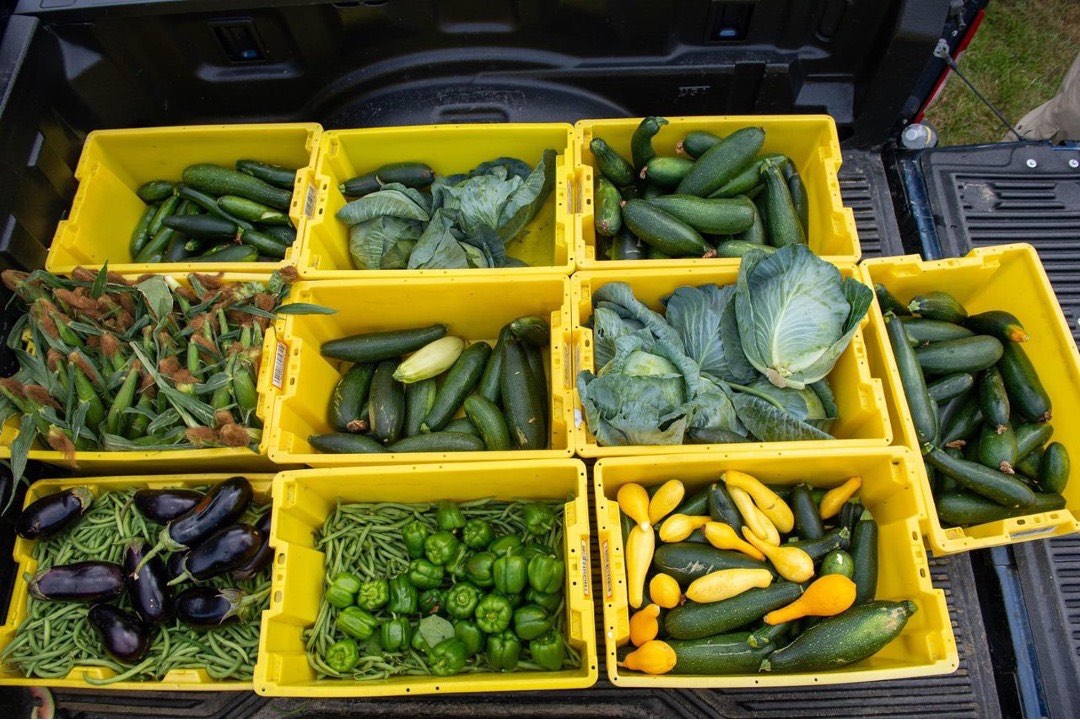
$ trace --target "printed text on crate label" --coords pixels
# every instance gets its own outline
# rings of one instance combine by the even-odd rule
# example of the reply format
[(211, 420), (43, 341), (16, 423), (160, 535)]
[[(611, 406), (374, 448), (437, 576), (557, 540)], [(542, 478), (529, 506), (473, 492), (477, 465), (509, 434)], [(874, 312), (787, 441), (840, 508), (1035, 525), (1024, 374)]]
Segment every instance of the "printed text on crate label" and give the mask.
[(600, 543), (601, 565), (602, 563), (601, 576), (604, 592), (605, 601), (610, 601), (613, 594), (611, 583), (611, 570), (608, 552), (608, 541), (604, 540)]
[(283, 388), (285, 368), (288, 354), (286, 344), (278, 340), (275, 352), (272, 380), (272, 384), (279, 390)]
[(591, 585), (590, 581), (591, 565), (589, 555), (588, 541), (587, 538), (581, 538), (581, 556), (582, 560), (581, 565), (582, 585), (586, 599), (591, 596)]

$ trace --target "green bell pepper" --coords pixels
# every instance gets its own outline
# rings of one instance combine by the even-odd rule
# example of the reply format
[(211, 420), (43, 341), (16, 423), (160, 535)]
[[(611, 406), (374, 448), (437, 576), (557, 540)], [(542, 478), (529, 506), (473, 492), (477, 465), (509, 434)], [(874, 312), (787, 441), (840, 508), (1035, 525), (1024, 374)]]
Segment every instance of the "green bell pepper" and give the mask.
[(345, 609), (338, 615), (335, 626), (338, 630), (348, 635), (361, 640), (365, 640), (371, 637), (378, 626), (378, 622), (372, 614), (354, 605)]
[(452, 533), (447, 531), (440, 531), (429, 536), (425, 541), (425, 555), (428, 561), (436, 565), (444, 565), (453, 560), (457, 555), (459, 543)]
[(451, 617), (462, 619), (468, 618), (472, 616), (481, 598), (481, 592), (474, 586), (465, 582), (458, 582), (446, 593), (446, 608)]
[(413, 521), (403, 527), (402, 533), (407, 552), (412, 559), (424, 557), (425, 541), (430, 533), (426, 525), (419, 521)]
[(546, 610), (537, 605), (526, 605), (517, 609), (514, 614), (514, 632), (523, 640), (533, 640), (551, 629), (552, 621)]
[(565, 570), (565, 562), (552, 555), (539, 555), (532, 558), (528, 563), (528, 581), (530, 586), (539, 592), (548, 593), (554, 593), (562, 589)]
[(494, 586), (493, 572), (493, 568), (496, 557), (492, 552), (484, 551), (475, 554), (469, 557), (465, 565), (465, 577), (476, 586), (485, 588)]
[(513, 535), (506, 535), (495, 539), (487, 549), (497, 556), (501, 556), (509, 554), (520, 554), (523, 548), (523, 541), (519, 536)]
[(433, 647), (428, 654), (429, 667), (432, 673), (439, 676), (445, 676), (457, 674), (464, 668), (467, 657), (466, 647), (463, 642), (453, 637), (440, 642)]
[(509, 671), (514, 670), (518, 664), (522, 648), (521, 642), (512, 631), (507, 630), (500, 633), (488, 635), (486, 642), (486, 654), (489, 665), (496, 670)]
[(386, 579), (381, 579), (363, 583), (360, 588), (357, 598), (357, 605), (366, 611), (373, 612), (383, 607), (388, 603), (389, 597), (389, 585)]
[(418, 601), (418, 606), (420, 613), (426, 615), (439, 614), (445, 607), (445, 596), (443, 591), (439, 589), (430, 589), (420, 593)]
[(472, 622), (466, 619), (458, 619), (453, 622), (455, 633), (455, 638), (465, 644), (467, 657), (473, 656), (483, 647), (485, 634)]
[(412, 639), (413, 629), (407, 617), (399, 617), (383, 622), (379, 629), (379, 643), (383, 650), (389, 652), (398, 652), (409, 648)]
[(352, 638), (345, 638), (334, 643), (329, 647), (324, 658), (327, 665), (334, 671), (338, 673), (346, 673), (354, 669), (359, 662), (360, 652), (357, 644)]
[(466, 519), (455, 501), (439, 501), (436, 513), (436, 524), (440, 531), (453, 531), (462, 528), (466, 525)]
[(562, 636), (554, 630), (549, 630), (548, 632), (528, 642), (533, 662), (546, 670), (557, 670), (561, 668), (565, 655), (565, 646)]
[(424, 638), (423, 634), (418, 631), (413, 633), (410, 643), (411, 648), (416, 651), (425, 654), (430, 653), (431, 648), (427, 641)]
[(531, 535), (536, 536), (543, 536), (548, 534), (554, 526), (555, 520), (555, 515), (553, 510), (548, 506), (536, 503), (528, 503), (522, 509), (522, 513), (526, 528)]
[(507, 555), (496, 559), (493, 565), (493, 578), (496, 589), (505, 596), (522, 592), (527, 582), (527, 562), (519, 555)]
[(562, 594), (557, 592), (553, 593), (541, 593), (530, 587), (525, 594), (526, 601), (532, 604), (540, 606), (550, 613), (555, 613), (562, 601)]
[(355, 603), (356, 596), (362, 584), (361, 580), (353, 573), (341, 572), (333, 577), (324, 593), (324, 597), (329, 604), (338, 609), (347, 608)]
[(520, 554), (529, 562), (534, 557), (538, 556), (555, 555), (554, 551), (547, 545), (539, 543), (530, 543), (525, 546)]
[(475, 617), (477, 626), (485, 633), (497, 633), (507, 629), (511, 622), (513, 615), (513, 607), (507, 598), (492, 592), (481, 599), (475, 609)]
[(462, 534), (462, 538), (465, 544), (471, 548), (477, 550), (482, 550), (488, 547), (494, 541), (494, 532), (491, 525), (487, 521), (479, 519), (474, 519), (468, 521), (465, 525)]
[(389, 585), (389, 599), (387, 607), (388, 611), (395, 614), (409, 615), (417, 613), (418, 607), (418, 591), (411, 583), (406, 573), (402, 573), (390, 580)]
[(425, 559), (414, 559), (409, 563), (408, 570), (408, 577), (411, 583), (417, 588), (423, 590), (428, 590), (437, 588), (442, 584), (444, 575), (443, 567), (435, 564)]
[(516, 608), (522, 605), (524, 601), (524, 593), (516, 593), (514, 594), (506, 595), (504, 596), (509, 602), (512, 608)]
[(457, 551), (453, 559), (444, 566), (447, 573), (451, 575), (455, 580), (465, 574), (466, 562), (473, 552), (463, 543), (459, 543)]

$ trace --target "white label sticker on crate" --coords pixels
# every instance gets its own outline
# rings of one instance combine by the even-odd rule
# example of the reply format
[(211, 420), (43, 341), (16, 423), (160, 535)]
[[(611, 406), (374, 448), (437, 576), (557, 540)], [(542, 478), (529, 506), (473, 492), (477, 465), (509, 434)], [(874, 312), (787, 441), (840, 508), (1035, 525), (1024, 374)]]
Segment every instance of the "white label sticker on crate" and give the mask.
[(276, 347), (273, 370), (272, 383), (279, 390), (283, 388), (286, 363), (288, 354), (286, 344), (279, 340)]
[(588, 538), (581, 538), (581, 565), (582, 585), (585, 597), (591, 597), (591, 565), (589, 555)]
[(601, 563), (601, 577), (603, 586), (605, 601), (611, 601), (613, 594), (611, 579), (611, 570), (608, 553), (608, 541), (603, 539), (600, 543)]
[(315, 185), (313, 184), (308, 186), (305, 202), (305, 214), (309, 219), (313, 217), (317, 199), (317, 193)]

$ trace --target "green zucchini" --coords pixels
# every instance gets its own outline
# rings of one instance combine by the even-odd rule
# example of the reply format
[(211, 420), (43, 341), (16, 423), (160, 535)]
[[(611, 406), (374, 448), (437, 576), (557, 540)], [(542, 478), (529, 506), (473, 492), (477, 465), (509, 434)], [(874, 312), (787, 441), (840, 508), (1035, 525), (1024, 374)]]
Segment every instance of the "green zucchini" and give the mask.
[(939, 518), (947, 524), (957, 526), (965, 526), (997, 521), (1025, 514), (1035, 514), (1062, 509), (1066, 506), (1064, 497), (1056, 493), (1034, 493), (1035, 499), (1030, 505), (1020, 509), (1006, 508), (976, 494), (960, 491), (941, 493), (935, 500)]
[(974, 385), (974, 377), (969, 373), (957, 373), (941, 377), (926, 385), (927, 391), (931, 399), (940, 404), (946, 402), (971, 390)]
[(1070, 458), (1066, 448), (1062, 443), (1054, 441), (1050, 443), (1046, 448), (1039, 465), (1038, 478), (1039, 486), (1044, 492), (1062, 494), (1069, 480), (1070, 468)]
[(1012, 426), (1007, 423), (999, 428), (983, 424), (978, 441), (978, 448), (976, 456), (977, 461), (988, 468), (995, 469), (1010, 475), (1014, 473), (1013, 465), (1018, 461), (1016, 439)]
[(1044, 446), (1053, 436), (1053, 427), (1048, 423), (1025, 423), (1015, 427), (1015, 432), (1017, 443), (1017, 451), (1018, 457), (1022, 458), (1036, 449)]
[(715, 249), (715, 253), (716, 257), (729, 258), (742, 257), (752, 251), (759, 251), (769, 255), (773, 254), (777, 250), (774, 247), (741, 240), (726, 240), (719, 242)]
[[(665, 189), (654, 183), (646, 182), (644, 188), (640, 194), (640, 198), (647, 200), (663, 195), (666, 191)], [(628, 197), (627, 199), (632, 199)]]
[(516, 339), (510, 338), (505, 345), (501, 371), (500, 386), (504, 414), (514, 449), (541, 449), (548, 446), (548, 437), (545, 419), (546, 415), (543, 405), (547, 403), (547, 397), (540, 398), (536, 396), (537, 387), (529, 367), (525, 349)]
[(194, 255), (198, 255), (201, 241), (194, 239), (190, 239), (181, 234), (175, 234), (170, 241), (162, 257), (162, 262), (183, 262)]
[(187, 259), (191, 262), (215, 262), (219, 263), (232, 262), (253, 262), (257, 260), (258, 256), (258, 251), (253, 247), (245, 245), (240, 245), (230, 244), (224, 248), (202, 254), (202, 255)]
[(161, 203), (175, 194), (176, 190), (175, 184), (171, 182), (163, 180), (154, 180), (145, 183), (136, 190), (136, 194), (144, 203), (149, 204)]
[(224, 195), (235, 195), (259, 202), (272, 208), (287, 211), (291, 203), (292, 193), (288, 190), (276, 187), (249, 175), (212, 164), (198, 164), (186, 167), (182, 174), (183, 184), (217, 197)]
[(744, 568), (753, 569), (767, 568), (766, 563), (754, 559), (740, 552), (719, 549), (694, 543), (679, 542), (661, 544), (655, 549), (652, 566), (655, 571), (670, 574), (683, 586), (715, 570)]
[(1045, 450), (1044, 448), (1037, 448), (1025, 455), (1015, 464), (1014, 469), (1022, 475), (1033, 480), (1037, 480), (1039, 470)]
[(843, 550), (834, 550), (828, 554), (822, 559), (819, 573), (820, 575), (839, 574), (850, 579), (853, 575), (854, 571), (854, 562), (850, 554)]
[(677, 188), (678, 193), (706, 197), (717, 190), (734, 177), (748, 164), (753, 161), (764, 143), (765, 133), (761, 127), (746, 127), (735, 131), (708, 149), (697, 159), (687, 175), (682, 179)]
[(549, 322), (540, 316), (533, 315), (520, 317), (511, 322), (509, 326), (511, 332), (516, 339), (533, 347), (547, 347), (550, 342), (551, 330)]
[(805, 185), (800, 175), (794, 171), (794, 166), (792, 162), (788, 165), (793, 169), (790, 174), (785, 173), (785, 177), (788, 188), (796, 214), (804, 233), (808, 234), (809, 228), (809, 200)]
[(877, 523), (869, 512), (864, 512), (862, 518), (857, 522), (847, 551), (851, 555), (853, 566), (851, 578), (857, 587), (855, 604), (859, 604), (875, 599), (878, 577), (878, 543), (879, 531)]
[(956, 444), (962, 445), (980, 426), (983, 420), (979, 402), (975, 393), (953, 399), (957, 404), (954, 412), (942, 414), (946, 416), (941, 425), (940, 445), (945, 446)]
[(824, 528), (817, 505), (813, 499), (810, 487), (804, 483), (799, 483), (792, 488), (788, 502), (794, 516), (795, 530), (800, 538), (807, 540), (816, 540), (822, 538), (825, 534)]
[(806, 233), (800, 221), (787, 184), (774, 161), (767, 161), (762, 164), (761, 172), (764, 182), (764, 192), (766, 211), (764, 222), (770, 243), (777, 247), (782, 247), (807, 243)]
[(908, 620), (917, 610), (916, 603), (906, 600), (901, 602), (877, 601), (855, 606), (838, 615), (826, 618), (804, 631), (790, 644), (773, 652), (761, 664), (761, 671), (783, 673), (815, 672), (835, 669), (863, 660), (877, 653), (902, 632)]
[(915, 353), (909, 344), (904, 324), (894, 315), (886, 314), (884, 320), (909, 409), (920, 445), (937, 442), (939, 427), (936, 407), (927, 390), (923, 373)]
[(156, 235), (164, 226), (168, 226), (165, 221), (173, 217), (178, 209), (181, 199), (178, 195), (172, 195), (165, 200), (157, 209), (148, 227), (148, 234), (152, 237)]
[(611, 260), (641, 260), (646, 259), (649, 249), (649, 245), (643, 242), (630, 231), (629, 228), (623, 227), (617, 236), (612, 241)]
[(663, 252), (654, 246), (648, 246), (647, 259), (657, 260), (672, 259), (673, 256)]
[(292, 246), (296, 240), (297, 234), (295, 228), (284, 226), (268, 226), (261, 229), (265, 234), (274, 238), (280, 243), (286, 246)]
[(913, 347), (931, 343), (959, 339), (967, 337), (971, 337), (975, 334), (969, 329), (954, 323), (928, 319), (909, 315), (901, 319)]
[(274, 238), (262, 232), (254, 230), (245, 230), (241, 229), (240, 234), (241, 240), (244, 244), (255, 248), (259, 251), (260, 255), (275, 259), (280, 259), (284, 258), (288, 250), (288, 246), (283, 245)]
[(757, 649), (748, 645), (746, 633), (716, 635), (694, 640), (669, 640), (668, 644), (675, 651), (676, 661), (672, 673), (678, 675), (721, 675), (755, 673), (762, 662), (776, 647), (767, 643)]
[(366, 430), (368, 426), (365, 410), (375, 369), (372, 363), (356, 363), (340, 379), (332, 392), (328, 415), (331, 426), (337, 431), (357, 433)]
[(1035, 499), (1031, 489), (1019, 480), (1009, 475), (974, 462), (952, 458), (940, 449), (933, 449), (924, 456), (937, 470), (954, 479), (960, 485), (968, 490), (984, 496), (1006, 507), (1022, 507), (1032, 503)]
[(437, 382), (434, 377), (405, 385), (405, 416), (404, 433), (407, 438), (420, 434), (421, 430), (421, 424), (432, 408), (437, 392)]
[(707, 150), (721, 141), (720, 137), (712, 133), (705, 131), (690, 131), (676, 146), (677, 151), (683, 152), (693, 158), (698, 158), (704, 154)]
[(371, 383), (369, 398), (369, 423), (373, 434), (388, 445), (397, 441), (402, 435), (405, 419), (405, 398), (403, 385), (392, 377), (398, 363), (394, 360), (385, 360), (376, 364)]
[(296, 170), (277, 165), (249, 159), (240, 159), (235, 164), (236, 170), (242, 173), (250, 175), (273, 186), (291, 191), (295, 185)]
[(232, 240), (236, 238), (240, 228), (232, 222), (207, 215), (199, 215), (195, 216), (174, 216), (166, 218), (163, 224), (167, 227), (189, 236), (206, 240)]
[(405, 438), (389, 446), (388, 451), (395, 453), (458, 452), (481, 451), (486, 450), (483, 440), (476, 436), (464, 433), (442, 431), (421, 434), (413, 437)]
[(820, 538), (796, 541), (786, 544), (800, 548), (816, 561), (820, 560), (830, 552), (849, 548), (851, 533), (847, 527), (836, 527), (826, 533)]
[(342, 195), (354, 199), (362, 197), (377, 191), (381, 189), (382, 185), (376, 176), (375, 170), (365, 174), (351, 178), (340, 184), (338, 188)]
[(766, 588), (754, 588), (729, 599), (712, 603), (700, 604), (690, 601), (669, 611), (664, 618), (664, 628), (672, 638), (691, 640), (727, 632), (759, 620), (769, 612), (789, 604), (801, 596), (802, 588), (797, 584), (779, 580)]
[(595, 159), (597, 169), (617, 187), (621, 188), (633, 184), (636, 178), (633, 166), (601, 138), (594, 138), (590, 143), (589, 147)]
[(149, 227), (158, 209), (157, 205), (149, 205), (143, 214), (133, 230), (129, 244), (129, 252), (134, 259), (150, 239)]
[(727, 524), (738, 531), (745, 524), (738, 509), (726, 488), (725, 483), (711, 483), (708, 488), (708, 513), (713, 520)]
[(541, 423), (540, 433), (545, 439), (548, 435), (549, 419), (549, 400), (550, 396), (542, 351), (541, 347), (522, 341), (521, 348), (524, 352), (529, 373), (531, 395), (532, 401), (539, 411)]
[[(794, 622), (787, 622), (774, 625), (765, 624), (755, 630), (748, 636), (746, 641), (751, 647), (758, 648), (763, 648), (770, 644), (775, 645), (781, 639), (790, 635), (794, 629)], [(754, 672), (758, 669), (754, 667)]]
[(649, 116), (642, 119), (632, 135), (631, 142), (631, 154), (634, 168), (640, 170), (652, 159), (657, 155), (652, 144), (653, 138), (668, 121), (665, 117)]
[(1003, 347), (1000, 341), (988, 335), (979, 335), (970, 337), (939, 342), (914, 350), (923, 373), (940, 375), (960, 372), (972, 372), (986, 369), (994, 365), (1002, 357)]
[(428, 187), (433, 183), (435, 176), (433, 169), (425, 163), (417, 162), (398, 162), (384, 165), (375, 170), (375, 175), (380, 185), (396, 183), (404, 185), (408, 187), (420, 189)]
[(501, 369), (505, 344), (511, 333), (511, 326), (508, 324), (501, 329), (495, 346), (490, 355), (486, 366), (476, 389), (477, 393), (491, 402), (498, 403), (501, 397), (500, 388)]
[(874, 288), (880, 307), (882, 313), (892, 312), (896, 316), (901, 317), (910, 316), (911, 314), (907, 307), (902, 303), (881, 283), (875, 283)]
[(638, 237), (651, 246), (670, 256), (701, 256), (709, 249), (700, 234), (688, 224), (661, 210), (645, 200), (630, 200), (623, 206), (623, 220), (627, 227)]
[(480, 432), (474, 423), (467, 417), (461, 417), (450, 421), (441, 432), (446, 433), (462, 433), (472, 435), (480, 439)]
[(998, 368), (1001, 372), (1013, 411), (1025, 419), (1034, 422), (1046, 422), (1051, 419), (1052, 407), (1050, 398), (1028, 356), (1020, 344), (1011, 342), (1005, 344)]
[(979, 386), (979, 400), (984, 422), (993, 427), (1000, 433), (1009, 422), (1011, 414), (1010, 402), (1001, 373), (996, 367), (990, 367), (981, 374)]
[(336, 432), (309, 436), (308, 441), (318, 452), (330, 453), (383, 453), (387, 450), (379, 441), (369, 436), (350, 433)]
[(499, 409), (494, 403), (479, 395), (472, 395), (464, 400), (464, 409), (467, 416), (477, 428), (486, 448), (493, 451), (510, 450), (511, 446), (509, 434), (504, 417)]
[(610, 237), (618, 233), (622, 225), (622, 214), (621, 209), (622, 197), (615, 185), (602, 175), (597, 175), (594, 190), (594, 225), (596, 233), (601, 236)]
[[(753, 220), (750, 227), (746, 230), (738, 234), (734, 237), (733, 241), (759, 245), (759, 246), (766, 247), (767, 238), (764, 224), (758, 211), (756, 204), (753, 204)], [(724, 245), (722, 241), (719, 245)]]
[(752, 202), (744, 197), (724, 199), (705, 199), (690, 195), (662, 195), (647, 202), (686, 223), (699, 232), (709, 234), (730, 235), (746, 231), (753, 224), (754, 206)]
[(323, 343), (320, 349), (321, 354), (328, 358), (353, 362), (376, 362), (398, 358), (402, 355), (413, 352), (428, 344), (445, 336), (448, 330), (445, 324), (436, 324), (422, 328), (365, 333)]
[(1011, 342), (1027, 342), (1029, 336), (1020, 321), (1013, 315), (1005, 311), (996, 310), (971, 315), (964, 321), (964, 325), (977, 333), (989, 335), (996, 337), (1004, 343)]
[(761, 166), (764, 161), (774, 158), (784, 159), (784, 155), (774, 154), (766, 154), (757, 157), (738, 174), (709, 196), (711, 198), (729, 198), (749, 193), (762, 186)]
[(923, 294), (917, 295), (909, 302), (908, 307), (912, 312), (929, 319), (953, 323), (962, 323), (968, 316), (967, 312), (961, 303), (948, 293), (940, 291), (932, 291)]
[(432, 408), (421, 424), (421, 431), (425, 433), (434, 432), (442, 429), (462, 406), (465, 399), (473, 390), (479, 381), (491, 352), (491, 346), (484, 341), (469, 344), (447, 372), (446, 376), (437, 394)]
[(243, 197), (227, 195), (218, 198), (218, 204), (221, 209), (234, 216), (248, 221), (271, 225), (278, 225), (287, 226), (291, 224), (291, 220), (287, 214)]
[(651, 159), (640, 171), (639, 177), (649, 185), (668, 191), (675, 189), (694, 165), (694, 161), (689, 159), (675, 156), (658, 156)]
[(689, 516), (704, 516), (708, 515), (708, 489), (704, 489), (696, 493), (685, 495), (683, 500), (672, 512), (672, 514), (683, 514)]
[[(178, 195), (199, 207), (210, 215), (233, 223), (237, 226), (244, 229), (252, 229), (253, 225), (247, 221), (236, 217), (223, 210), (217, 203), (217, 198), (190, 187), (181, 185), (178, 190)], [(292, 235), (292, 239), (295, 240), (295, 229), (288, 228)], [(276, 228), (284, 226), (270, 226), (270, 228)]]

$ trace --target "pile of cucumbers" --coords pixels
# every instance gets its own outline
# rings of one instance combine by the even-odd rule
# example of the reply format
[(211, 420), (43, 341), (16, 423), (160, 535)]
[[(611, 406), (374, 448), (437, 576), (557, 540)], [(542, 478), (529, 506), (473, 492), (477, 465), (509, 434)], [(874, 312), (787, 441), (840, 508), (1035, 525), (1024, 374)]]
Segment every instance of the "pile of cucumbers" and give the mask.
[(875, 286), (918, 440), (922, 449), (940, 521), (949, 526), (966, 526), (1060, 509), (1066, 504), (1062, 494), (1069, 479), (1070, 461), (1066, 446), (1052, 441), (1051, 400), (1022, 344), (1030, 338), (1018, 319), (1006, 311), (996, 310), (970, 315), (960, 302), (945, 292), (935, 291), (917, 295), (905, 306), (881, 284)]
[(441, 323), (422, 328), (360, 334), (324, 343), (320, 351), (325, 358), (353, 363), (338, 382), (329, 401), (328, 421), (334, 432), (312, 435), (308, 440), (317, 451), (329, 453), (389, 453), (533, 450), (548, 448), (549, 394), (542, 349), (549, 344), (550, 325), (538, 316), (520, 317), (502, 328), (494, 348), (485, 341), (470, 342), (448, 335), (448, 327)]
[(136, 190), (137, 196), (148, 206), (131, 234), (130, 249), (132, 261), (137, 263), (186, 262), (279, 262), (296, 239), (296, 231), (288, 215), (296, 171), (255, 160), (238, 160), (235, 170), (212, 164), (195, 164), (184, 169), (180, 183), (162, 179), (147, 182)]
[(677, 146), (678, 156), (658, 156), (652, 144), (653, 138), (668, 121), (661, 117), (645, 117), (632, 136), (630, 162), (601, 138), (594, 138), (589, 146), (595, 161), (594, 214), (598, 258), (621, 260), (681, 258), (741, 257), (753, 247), (770, 253), (780, 247), (807, 243), (809, 204), (806, 188), (792, 161), (781, 153), (761, 154), (766, 132), (760, 127), (744, 127), (723, 138), (705, 131), (690, 131)]

